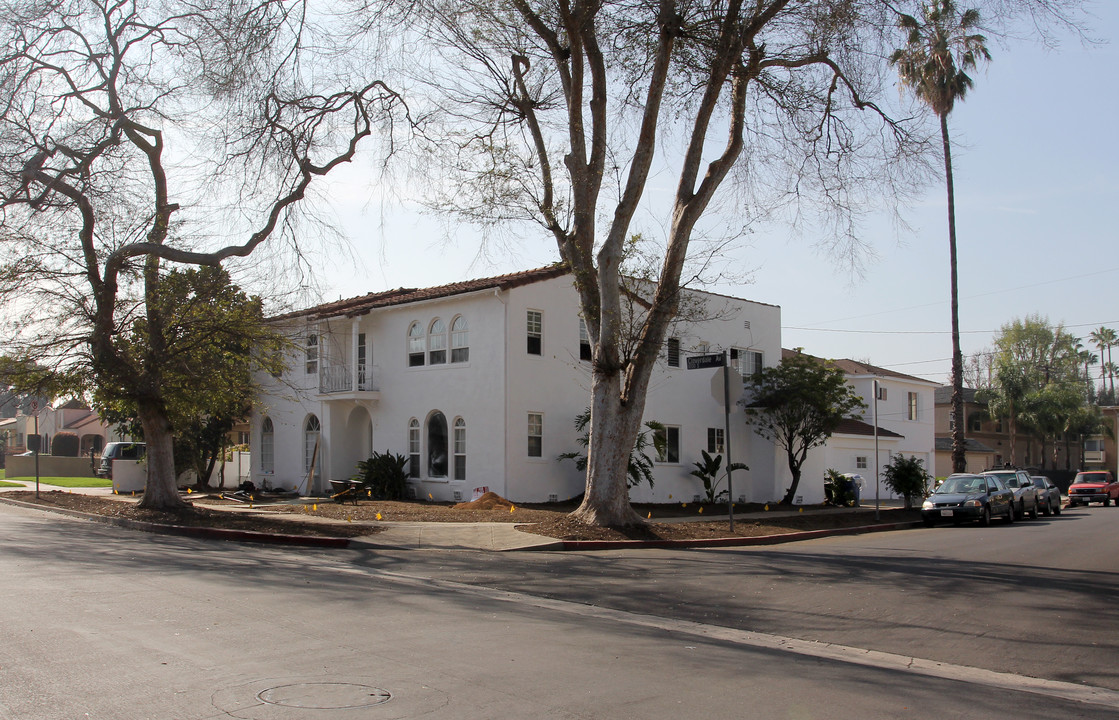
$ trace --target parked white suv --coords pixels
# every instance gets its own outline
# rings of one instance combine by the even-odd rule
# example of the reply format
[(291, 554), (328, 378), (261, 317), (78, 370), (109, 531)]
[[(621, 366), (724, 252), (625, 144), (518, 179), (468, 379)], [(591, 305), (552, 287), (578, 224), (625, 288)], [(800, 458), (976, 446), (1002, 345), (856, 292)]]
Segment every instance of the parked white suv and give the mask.
[(121, 442), (110, 442), (106, 446), (101, 457), (101, 461), (96, 471), (96, 476), (112, 479), (112, 460), (139, 460), (145, 458), (146, 448), (145, 443)]

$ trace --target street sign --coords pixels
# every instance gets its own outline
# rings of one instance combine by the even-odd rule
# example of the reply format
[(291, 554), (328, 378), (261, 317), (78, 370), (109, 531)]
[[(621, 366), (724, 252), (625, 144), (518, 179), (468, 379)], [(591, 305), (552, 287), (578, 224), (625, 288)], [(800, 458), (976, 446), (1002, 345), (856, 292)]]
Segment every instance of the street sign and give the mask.
[(717, 354), (707, 354), (687, 358), (687, 369), (701, 369), (723, 367), (725, 362), (725, 356), (722, 352)]

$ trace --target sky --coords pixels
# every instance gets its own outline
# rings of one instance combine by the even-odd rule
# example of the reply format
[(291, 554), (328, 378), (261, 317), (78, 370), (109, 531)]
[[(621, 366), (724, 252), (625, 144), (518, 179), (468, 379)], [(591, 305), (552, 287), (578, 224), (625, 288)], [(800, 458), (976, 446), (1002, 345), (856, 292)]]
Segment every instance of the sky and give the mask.
[[(1119, 329), (1119, 72), (1119, 2), (1105, 0), (1094, 6), (1093, 34), (1106, 42), (1088, 47), (1067, 36), (1056, 50), (1024, 43), (990, 45), (994, 61), (974, 74), (975, 86), (950, 116), (956, 197), (961, 343), (965, 356), (989, 348), (1000, 326), (1035, 313), (1083, 338), (1100, 325)], [(725, 282), (706, 289), (782, 307), (782, 345), (823, 357), (855, 359), (938, 382), (948, 383), (951, 352), (946, 194), (942, 180), (936, 180), (903, 214), (909, 229), (899, 229), (886, 214), (875, 215), (862, 225), (861, 240), (874, 249), (861, 274), (851, 274), (843, 263), (819, 249), (819, 238), (771, 225), (730, 251), (730, 262), (749, 276), (749, 282)], [(351, 251), (324, 257), (319, 269), (324, 301), (400, 287), (422, 287), (540, 267), (558, 260), (554, 242), (540, 231), (483, 254), (472, 231), (417, 212), (415, 205), (390, 200), (373, 186), (368, 167), (357, 163), (332, 177), (326, 192)]]

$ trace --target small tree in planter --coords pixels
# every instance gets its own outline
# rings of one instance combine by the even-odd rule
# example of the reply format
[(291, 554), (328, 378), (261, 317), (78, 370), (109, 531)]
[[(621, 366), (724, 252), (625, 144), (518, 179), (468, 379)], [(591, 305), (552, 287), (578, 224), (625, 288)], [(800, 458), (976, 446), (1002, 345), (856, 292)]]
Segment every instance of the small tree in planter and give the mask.
[(55, 456), (72, 457), (77, 457), (80, 449), (80, 439), (76, 434), (69, 432), (59, 432), (54, 437), (51, 443), (51, 454)]
[[(718, 487), (721, 482), (720, 472), (723, 459), (721, 455), (713, 456), (701, 449), (702, 461), (693, 462), (697, 468), (689, 473), (702, 481), (705, 492), (705, 502), (712, 504), (718, 502), (729, 493), (726, 489), (719, 491)], [(728, 466), (726, 475), (735, 470), (749, 470), (745, 464), (732, 462)]]
[(923, 466), (923, 461), (913, 456), (906, 458), (902, 455), (897, 455), (883, 469), (883, 481), (891, 491), (904, 497), (905, 503), (905, 509), (912, 509), (914, 497), (924, 497), (928, 495), (928, 484), (931, 477)]

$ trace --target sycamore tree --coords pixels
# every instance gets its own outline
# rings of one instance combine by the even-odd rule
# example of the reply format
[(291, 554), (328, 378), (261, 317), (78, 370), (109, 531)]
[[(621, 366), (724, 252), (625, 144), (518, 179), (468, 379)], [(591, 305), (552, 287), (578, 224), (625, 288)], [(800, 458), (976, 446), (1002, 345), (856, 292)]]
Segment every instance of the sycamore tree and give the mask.
[[(711, 222), (709, 212), (719, 208), (748, 219), (786, 210), (795, 215), (819, 210), (839, 248), (860, 244), (853, 220), (877, 198), (891, 198), (920, 170), (928, 147), (881, 109), (896, 95), (887, 92), (888, 56), (897, 43), (898, 5), (887, 0), (729, 0), (725, 2), (602, 0), (425, 0), (403, 3), (357, 0), (372, 28), (388, 23), (399, 28), (414, 94), (426, 94), (435, 113), (421, 158), (434, 207), (492, 229), (528, 222), (551, 238), (573, 276), (592, 349), (591, 425), (584, 501), (573, 518), (593, 524), (626, 525), (642, 522), (629, 505), (626, 483), (627, 457), (641, 426), (650, 379), (687, 279), (695, 273), (693, 237), (721, 240), (734, 236), (727, 223)], [(660, 260), (635, 344), (624, 345), (624, 261), (626, 240), (637, 233), (654, 242)], [(1000, 8), (984, 17), (1058, 10), (1072, 0), (989, 0), (983, 4)]]
[(785, 358), (776, 367), (766, 368), (749, 378), (747, 389), (750, 400), (745, 413), (755, 432), (784, 450), (792, 482), (779, 504), (791, 505), (796, 494), (809, 450), (825, 443), (844, 419), (858, 416), (867, 406), (849, 384), (843, 371), (823, 360), (798, 352)]
[(7, 0), (0, 3), (0, 297), (15, 359), (39, 362), (84, 380), (99, 392), (134, 407), (148, 446), (148, 478), (142, 506), (170, 510), (185, 504), (176, 493), (172, 443), (176, 383), (196, 387), (217, 381), (202, 374), (189, 354), (176, 354), (175, 324), (164, 287), (170, 265), (216, 266), (229, 259), (245, 258), (266, 242), (299, 248), (295, 211), (313, 182), (353, 157), (359, 142), (369, 136), (391, 137), (390, 119), (399, 97), (378, 80), (355, 85), (333, 77), (327, 57), (312, 72), (313, 52), (325, 46), (311, 6), (297, 0)]

